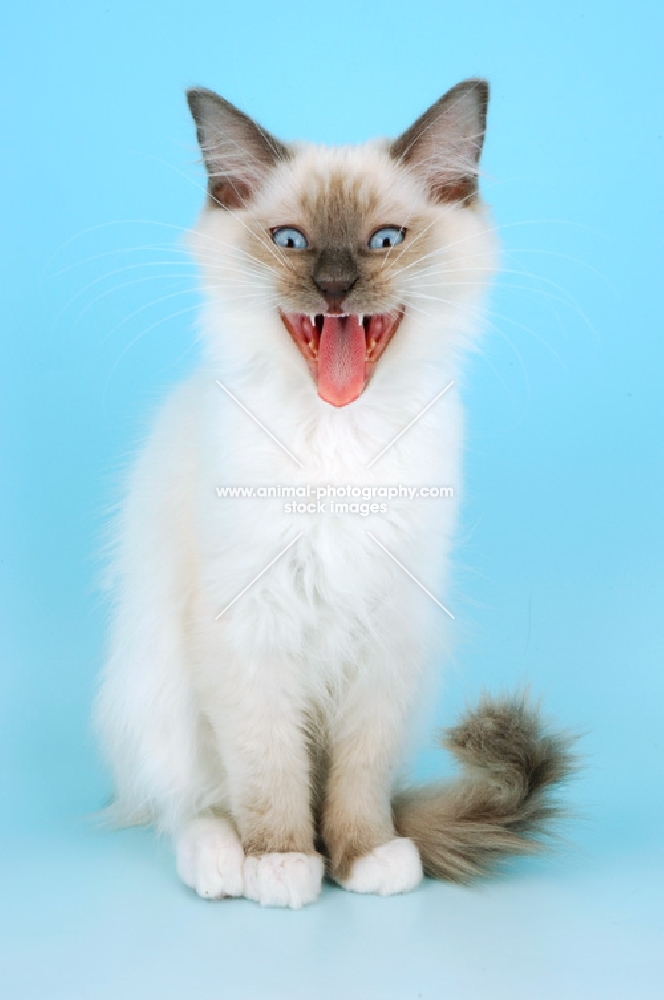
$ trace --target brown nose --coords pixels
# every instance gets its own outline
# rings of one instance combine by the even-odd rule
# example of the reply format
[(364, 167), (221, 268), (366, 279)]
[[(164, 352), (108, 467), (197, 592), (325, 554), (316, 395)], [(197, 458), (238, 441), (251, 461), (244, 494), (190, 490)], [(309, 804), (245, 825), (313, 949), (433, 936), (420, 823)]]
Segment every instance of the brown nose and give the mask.
[(316, 287), (326, 300), (329, 312), (340, 312), (344, 300), (358, 280), (358, 270), (356, 261), (350, 250), (340, 248), (322, 250), (313, 269), (312, 279)]
[(343, 301), (355, 284), (357, 279), (350, 281), (315, 281), (316, 286), (326, 300), (328, 305), (328, 311), (335, 312), (340, 311)]

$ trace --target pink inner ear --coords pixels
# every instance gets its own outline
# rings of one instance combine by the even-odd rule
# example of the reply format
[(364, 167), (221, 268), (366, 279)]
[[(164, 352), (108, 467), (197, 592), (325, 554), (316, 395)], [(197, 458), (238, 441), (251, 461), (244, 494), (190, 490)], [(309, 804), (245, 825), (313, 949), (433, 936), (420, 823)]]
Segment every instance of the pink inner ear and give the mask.
[(456, 178), (447, 182), (434, 184), (431, 189), (431, 195), (434, 200), (438, 202), (465, 202), (472, 201), (477, 194), (477, 182), (474, 176)]
[(251, 189), (247, 183), (237, 179), (222, 178), (216, 179), (212, 178), (210, 182), (209, 193), (211, 204), (231, 209), (245, 208), (251, 197)]

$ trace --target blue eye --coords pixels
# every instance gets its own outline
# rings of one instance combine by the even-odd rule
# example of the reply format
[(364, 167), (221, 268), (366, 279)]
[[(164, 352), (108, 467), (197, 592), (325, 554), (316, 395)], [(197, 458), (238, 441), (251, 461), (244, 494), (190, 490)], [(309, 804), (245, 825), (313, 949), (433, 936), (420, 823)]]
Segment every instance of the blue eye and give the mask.
[(368, 242), (368, 247), (373, 250), (382, 249), (388, 249), (404, 241), (406, 231), (403, 227), (387, 226), (376, 230), (371, 236)]
[(288, 249), (303, 250), (308, 248), (308, 242), (305, 236), (299, 229), (292, 227), (279, 227), (271, 231), (272, 240), (277, 246)]

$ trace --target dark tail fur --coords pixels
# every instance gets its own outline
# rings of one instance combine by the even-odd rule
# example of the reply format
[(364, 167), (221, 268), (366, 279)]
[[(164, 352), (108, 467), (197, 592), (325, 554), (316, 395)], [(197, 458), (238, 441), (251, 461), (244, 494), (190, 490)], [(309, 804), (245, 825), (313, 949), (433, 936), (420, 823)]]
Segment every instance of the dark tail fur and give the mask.
[(532, 853), (542, 848), (542, 836), (548, 834), (550, 823), (561, 814), (552, 793), (576, 768), (572, 750), (573, 738), (547, 733), (537, 712), (524, 697), (496, 700), (485, 697), (477, 709), (465, 715), (459, 724), (445, 733), (442, 742), (464, 767), (466, 773), (456, 782), (449, 784), (433, 784), (399, 794), (393, 802), (395, 826), (399, 835), (411, 838), (419, 848), (425, 872), (433, 877), (458, 882), (467, 882), (493, 871), (507, 855)]

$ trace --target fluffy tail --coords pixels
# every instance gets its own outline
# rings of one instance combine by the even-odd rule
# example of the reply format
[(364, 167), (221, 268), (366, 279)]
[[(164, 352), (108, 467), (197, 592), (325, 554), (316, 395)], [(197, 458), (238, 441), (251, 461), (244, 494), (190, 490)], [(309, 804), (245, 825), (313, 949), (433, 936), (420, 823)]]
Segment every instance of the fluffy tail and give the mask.
[(400, 835), (411, 838), (419, 849), (425, 872), (433, 877), (458, 882), (467, 882), (493, 871), (507, 855), (532, 853), (542, 848), (542, 836), (550, 832), (549, 826), (562, 812), (552, 796), (555, 788), (569, 776), (576, 766), (572, 751), (573, 737), (547, 733), (536, 710), (528, 704), (525, 697), (497, 701), (485, 697), (477, 709), (465, 715), (459, 724), (445, 733), (442, 742), (464, 767), (466, 773), (455, 783), (435, 784), (409, 790), (397, 796), (393, 803), (395, 826)]

